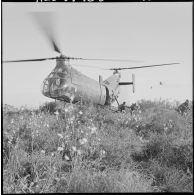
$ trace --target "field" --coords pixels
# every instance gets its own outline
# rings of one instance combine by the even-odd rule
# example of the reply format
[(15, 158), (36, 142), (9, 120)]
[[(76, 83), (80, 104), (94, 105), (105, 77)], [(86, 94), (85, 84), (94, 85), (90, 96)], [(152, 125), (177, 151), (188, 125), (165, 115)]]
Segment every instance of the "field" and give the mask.
[(26, 108), (16, 109), (8, 105), (4, 105), (3, 112), (3, 193), (55, 193), (78, 192), (193, 192), (193, 128), (192, 103), (190, 103), (191, 109), (184, 114), (181, 114), (175, 111), (176, 104), (166, 101), (149, 101), (143, 100), (139, 102), (140, 108), (132, 113), (128, 112), (115, 112), (106, 107), (96, 106), (89, 103), (76, 105), (68, 104), (65, 105), (53, 102), (47, 103), (34, 110)]

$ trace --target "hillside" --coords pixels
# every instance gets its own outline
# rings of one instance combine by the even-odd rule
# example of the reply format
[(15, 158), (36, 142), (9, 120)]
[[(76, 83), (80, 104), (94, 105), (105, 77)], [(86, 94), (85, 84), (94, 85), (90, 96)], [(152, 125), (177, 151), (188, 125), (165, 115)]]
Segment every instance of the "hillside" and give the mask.
[(3, 109), (3, 193), (24, 193), (91, 192), (193, 192), (193, 139), (192, 104), (186, 113), (182, 114), (178, 113), (170, 102), (164, 101), (155, 102), (143, 100), (139, 102), (140, 108), (132, 113), (127, 110), (126, 112), (114, 112), (107, 107), (95, 106), (90, 104), (76, 105), (66, 104), (65, 106), (59, 103), (51, 102), (41, 106), (36, 110), (22, 109), (15, 110), (14, 108), (7, 105), (10, 109)]

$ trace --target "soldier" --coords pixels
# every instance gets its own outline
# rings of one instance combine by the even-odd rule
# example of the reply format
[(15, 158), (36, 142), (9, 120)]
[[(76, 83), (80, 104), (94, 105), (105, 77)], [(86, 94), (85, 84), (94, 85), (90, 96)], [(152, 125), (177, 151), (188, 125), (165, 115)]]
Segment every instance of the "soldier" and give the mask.
[(189, 100), (186, 100), (185, 102), (180, 105), (179, 106), (176, 110), (178, 112), (182, 114), (184, 114), (189, 108)]
[(133, 104), (129, 107), (130, 109), (131, 115), (133, 112), (134, 111), (135, 111), (139, 109), (139, 106), (135, 103)]
[(125, 111), (126, 102), (123, 102), (122, 104), (118, 106), (118, 109), (121, 113), (124, 109)]

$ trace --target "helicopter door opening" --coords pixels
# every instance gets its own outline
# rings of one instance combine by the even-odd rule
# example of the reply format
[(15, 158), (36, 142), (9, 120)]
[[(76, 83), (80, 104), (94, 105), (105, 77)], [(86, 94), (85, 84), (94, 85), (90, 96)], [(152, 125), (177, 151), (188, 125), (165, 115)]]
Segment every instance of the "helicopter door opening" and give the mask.
[(109, 91), (107, 87), (105, 85), (106, 91), (106, 98), (105, 105), (110, 105), (111, 104), (110, 101)]

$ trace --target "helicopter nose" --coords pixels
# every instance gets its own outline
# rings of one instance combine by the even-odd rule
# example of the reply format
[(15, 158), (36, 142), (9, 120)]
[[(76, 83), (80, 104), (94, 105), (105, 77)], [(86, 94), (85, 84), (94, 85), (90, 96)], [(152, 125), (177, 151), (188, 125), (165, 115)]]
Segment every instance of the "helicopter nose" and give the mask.
[(42, 94), (48, 97), (49, 97), (49, 80), (47, 79), (45, 79), (42, 84), (41, 88), (42, 90)]
[[(56, 80), (50, 78), (46, 78), (43, 83), (42, 86), (42, 93), (43, 95), (51, 98), (57, 95), (58, 95), (58, 87), (56, 86)], [(60, 82), (58, 81), (57, 81), (58, 84)]]

